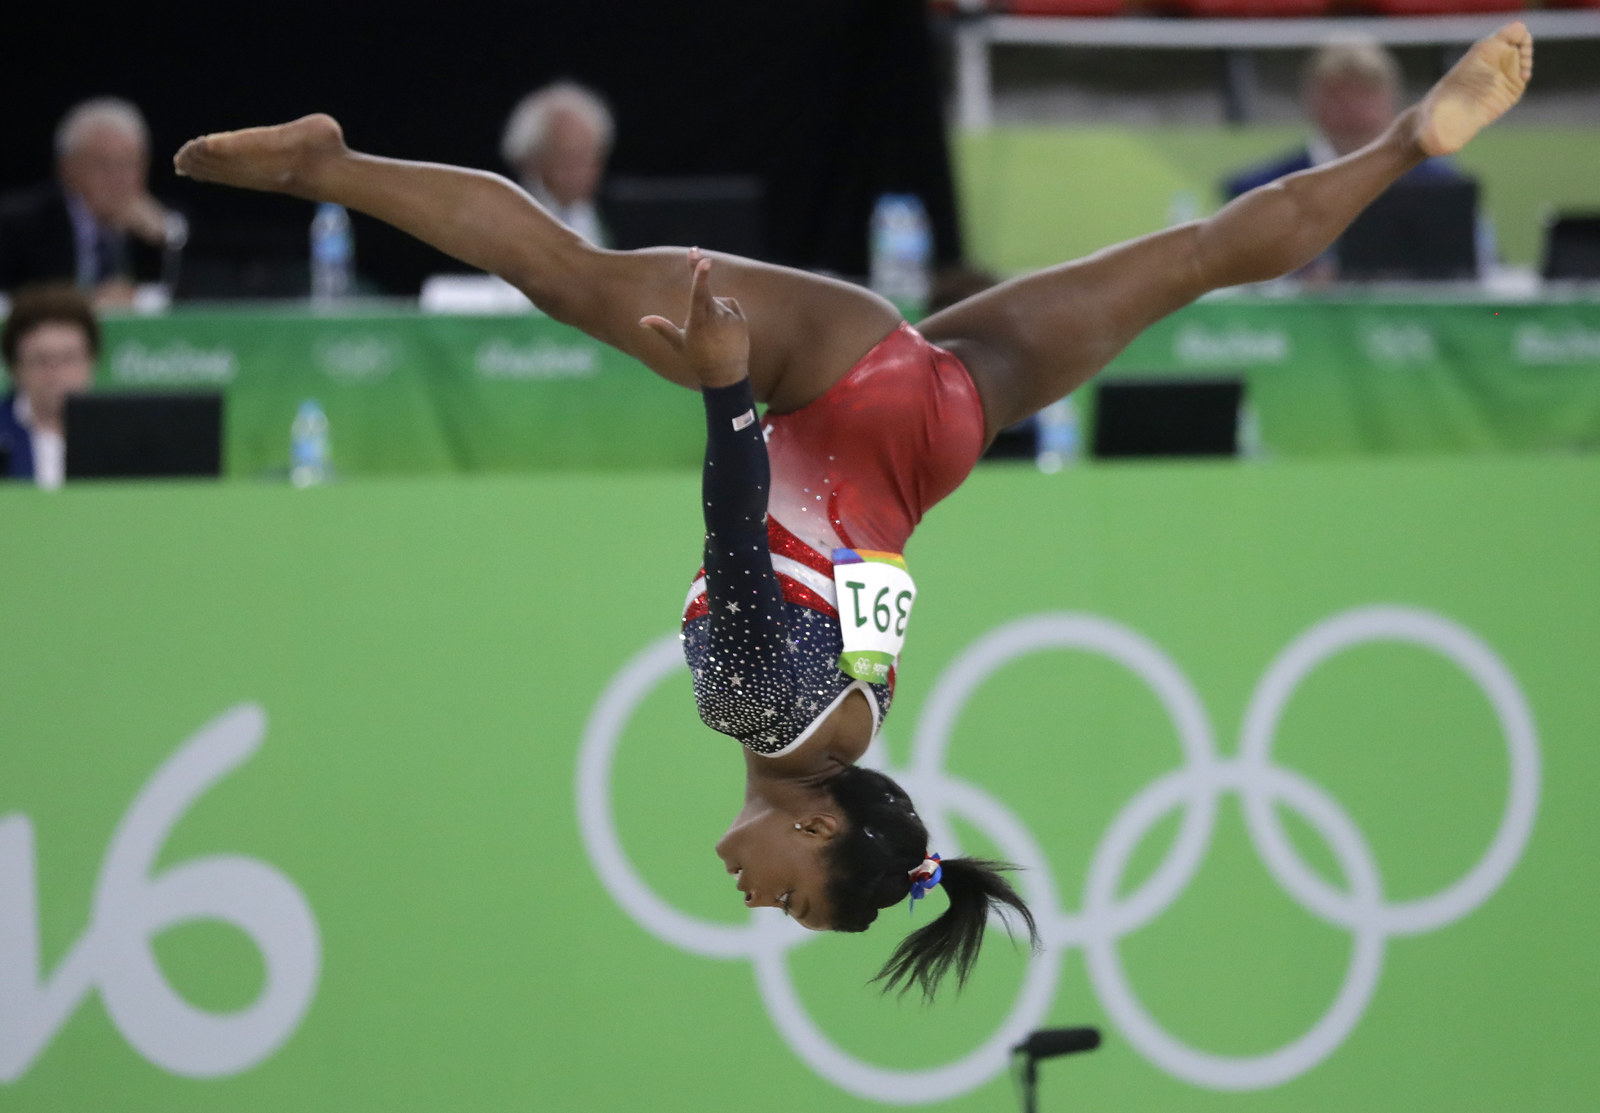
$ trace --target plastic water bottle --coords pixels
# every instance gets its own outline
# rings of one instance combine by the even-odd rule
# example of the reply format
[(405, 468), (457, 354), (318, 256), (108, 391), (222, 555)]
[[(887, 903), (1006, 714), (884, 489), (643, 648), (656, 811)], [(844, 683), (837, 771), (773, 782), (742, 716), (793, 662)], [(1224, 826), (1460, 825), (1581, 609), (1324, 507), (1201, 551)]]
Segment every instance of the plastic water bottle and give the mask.
[(344, 298), (350, 293), (353, 267), (353, 242), (349, 217), (343, 206), (332, 203), (321, 203), (317, 207), (310, 229), (311, 253), (312, 295), (313, 302), (328, 303)]
[(1190, 222), (1198, 218), (1200, 207), (1199, 198), (1192, 190), (1180, 189), (1172, 193), (1167, 214), (1166, 225), (1172, 227)]
[(892, 301), (906, 317), (914, 319), (925, 313), (930, 290), (930, 272), (932, 257), (932, 236), (925, 208), (917, 196), (910, 194), (884, 194), (878, 199), (871, 218), (870, 255), (870, 285), (873, 290)]
[(1049, 474), (1059, 472), (1064, 466), (1077, 462), (1081, 454), (1080, 422), (1077, 407), (1069, 397), (1057, 400), (1036, 414), (1036, 464), (1040, 471)]
[(1261, 460), (1265, 455), (1258, 412), (1247, 399), (1240, 403), (1236, 420), (1236, 450), (1238, 458), (1246, 460)]
[(329, 423), (323, 410), (315, 400), (306, 400), (300, 404), (291, 426), (290, 475), (292, 485), (303, 488), (327, 482), (331, 475), (331, 466), (329, 442)]

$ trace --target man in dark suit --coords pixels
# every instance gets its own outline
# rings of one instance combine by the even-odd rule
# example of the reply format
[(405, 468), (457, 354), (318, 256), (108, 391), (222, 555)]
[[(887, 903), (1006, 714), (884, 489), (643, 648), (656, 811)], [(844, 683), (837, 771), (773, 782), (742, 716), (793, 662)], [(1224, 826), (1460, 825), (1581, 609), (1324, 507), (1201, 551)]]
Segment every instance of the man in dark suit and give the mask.
[(82, 102), (66, 114), (56, 130), (56, 181), (0, 199), (0, 291), (38, 282), (67, 281), (93, 293), (100, 304), (127, 304), (137, 283), (161, 280), (164, 267), (182, 246), (187, 231), (182, 217), (163, 208), (148, 192), (149, 138), (145, 120), (133, 104), (111, 97)]
[[(1378, 138), (1398, 114), (1401, 74), (1395, 58), (1376, 41), (1350, 38), (1321, 48), (1307, 65), (1303, 88), (1305, 106), (1316, 132), (1307, 145), (1264, 164), (1243, 170), (1223, 182), (1223, 193), (1228, 200), (1288, 174), (1311, 168), (1351, 153)], [(1463, 176), (1445, 159), (1428, 159), (1401, 180), (1414, 184), (1460, 180)]]
[[(1350, 39), (1333, 43), (1317, 51), (1307, 66), (1303, 87), (1305, 105), (1315, 131), (1308, 144), (1271, 161), (1238, 172), (1222, 183), (1222, 194), (1228, 200), (1287, 175), (1327, 163), (1362, 148), (1380, 136), (1398, 114), (1401, 79), (1400, 68), (1392, 55), (1374, 40)], [(1446, 158), (1427, 159), (1401, 179), (1397, 186), (1454, 182), (1466, 179)], [(1337, 245), (1302, 271), (1300, 278), (1323, 279), (1337, 277)], [(1481, 220), (1476, 240), (1479, 260), (1493, 256), (1493, 233)]]

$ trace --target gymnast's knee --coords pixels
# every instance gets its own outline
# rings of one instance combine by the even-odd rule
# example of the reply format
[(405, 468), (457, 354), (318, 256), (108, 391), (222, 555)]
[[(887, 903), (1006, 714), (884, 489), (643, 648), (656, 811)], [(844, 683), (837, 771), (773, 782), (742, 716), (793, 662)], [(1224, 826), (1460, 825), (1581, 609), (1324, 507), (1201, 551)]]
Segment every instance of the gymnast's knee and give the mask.
[(581, 328), (591, 326), (605, 299), (603, 288), (606, 256), (620, 254), (601, 249), (574, 235), (569, 241), (533, 246), (518, 261), (513, 274), (503, 275), (549, 317), (561, 323)]

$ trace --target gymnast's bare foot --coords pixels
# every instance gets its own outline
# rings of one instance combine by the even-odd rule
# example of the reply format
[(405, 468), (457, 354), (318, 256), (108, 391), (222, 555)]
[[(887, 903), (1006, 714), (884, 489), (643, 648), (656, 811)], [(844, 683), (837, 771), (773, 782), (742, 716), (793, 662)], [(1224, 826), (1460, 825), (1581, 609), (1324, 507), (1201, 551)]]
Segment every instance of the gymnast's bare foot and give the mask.
[(341, 126), (330, 116), (315, 113), (281, 125), (210, 134), (187, 142), (176, 155), (173, 164), (178, 175), (237, 187), (284, 193), (313, 199), (317, 167), (346, 152)]
[(1533, 72), (1533, 39), (1525, 25), (1518, 20), (1479, 42), (1437, 83), (1420, 104), (1416, 140), (1428, 156), (1449, 155), (1459, 150), (1475, 135), (1511, 108), (1520, 98)]

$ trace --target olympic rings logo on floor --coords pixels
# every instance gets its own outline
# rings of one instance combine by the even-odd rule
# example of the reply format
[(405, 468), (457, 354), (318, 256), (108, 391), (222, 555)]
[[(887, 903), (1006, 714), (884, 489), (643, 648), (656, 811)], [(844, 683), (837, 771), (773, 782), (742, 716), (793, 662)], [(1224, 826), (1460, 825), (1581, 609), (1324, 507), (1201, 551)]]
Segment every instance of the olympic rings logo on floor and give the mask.
[[(1208, 714), (1188, 678), (1160, 647), (1130, 628), (1096, 615), (1046, 613), (1007, 623), (974, 642), (946, 668), (916, 726), (909, 769), (893, 772), (912, 793), (936, 843), (956, 854), (952, 814), (984, 831), (1003, 857), (1025, 868), (1024, 885), (1044, 937), (1010, 1012), (985, 1042), (952, 1064), (908, 1072), (862, 1062), (839, 1047), (809, 1016), (791, 980), (784, 955), (809, 935), (781, 918), (758, 915), (739, 926), (701, 921), (671, 906), (648, 886), (622, 849), (611, 811), (611, 769), (624, 729), (642, 698), (683, 666), (678, 640), (672, 635), (640, 652), (606, 687), (586, 725), (578, 771), (578, 814), (586, 847), (607, 890), (641, 927), (670, 945), (705, 957), (751, 959), (767, 1012), (792, 1049), (816, 1072), (856, 1096), (908, 1105), (954, 1098), (983, 1084), (1006, 1066), (1010, 1047), (1047, 1020), (1065, 951), (1081, 946), (1096, 995), (1120, 1034), (1150, 1062), (1179, 1079), (1218, 1090), (1257, 1090), (1299, 1077), (1334, 1053), (1354, 1029), (1375, 992), (1388, 938), (1432, 932), (1471, 913), (1499, 888), (1521, 857), (1538, 812), (1541, 758), (1533, 717), (1515, 677), (1489, 646), (1464, 627), (1423, 609), (1375, 605), (1339, 613), (1306, 630), (1273, 660), (1249, 701), (1236, 757), (1219, 756)], [(1405, 643), (1438, 653), (1466, 674), (1487, 697), (1508, 750), (1509, 784), (1504, 811), (1488, 849), (1467, 873), (1438, 893), (1410, 900), (1386, 901), (1380, 871), (1365, 837), (1339, 802), (1307, 777), (1272, 761), (1273, 736), (1295, 688), (1325, 661), (1360, 644)], [(1183, 762), (1136, 793), (1121, 809), (1093, 852), (1079, 912), (1064, 911), (1044, 849), (999, 798), (944, 771), (952, 732), (968, 699), (1002, 667), (1031, 654), (1056, 650), (1096, 653), (1127, 669), (1151, 690), (1176, 728)], [(1344, 983), (1312, 1028), (1269, 1054), (1222, 1056), (1188, 1045), (1165, 1030), (1141, 1003), (1122, 965), (1118, 941), (1163, 914), (1194, 878), (1209, 848), (1221, 797), (1238, 794), (1252, 843), (1276, 883), (1313, 916), (1351, 933), (1353, 945)], [(1178, 834), (1165, 860), (1132, 894), (1118, 896), (1130, 857), (1158, 820), (1182, 808)], [(1331, 886), (1300, 857), (1278, 818), (1277, 806), (1293, 810), (1328, 843), (1349, 888)]]

